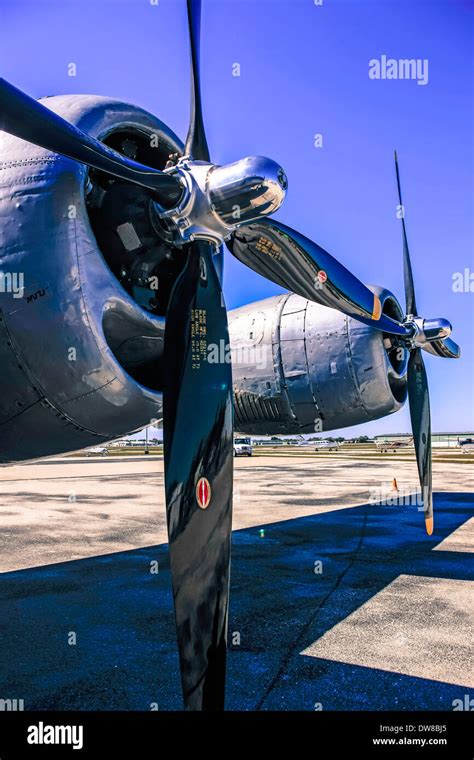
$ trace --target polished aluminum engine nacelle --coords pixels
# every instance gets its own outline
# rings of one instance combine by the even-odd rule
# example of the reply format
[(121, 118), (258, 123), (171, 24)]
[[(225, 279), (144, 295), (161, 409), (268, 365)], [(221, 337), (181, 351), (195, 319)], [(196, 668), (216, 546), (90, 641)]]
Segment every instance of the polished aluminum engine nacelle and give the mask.
[[(95, 445), (120, 436), (162, 416), (162, 395), (157, 388), (143, 386), (133, 375), (138, 362), (151, 362), (162, 354), (165, 320), (142, 309), (119, 283), (101, 253), (89, 219), (85, 201), (89, 172), (85, 166), (0, 132), (0, 270), (8, 276), (2, 283), (23, 283), (23, 288), (2, 287), (0, 294), (0, 461), (5, 462), (45, 456)], [(61, 96), (46, 99), (46, 105), (83, 130), (102, 139), (118, 131), (157, 137), (156, 166), (163, 168), (170, 154), (182, 151), (180, 140), (159, 120), (143, 110), (109, 98), (93, 96)]]
[[(241, 432), (257, 434), (321, 432), (359, 424), (393, 413), (401, 408), (407, 396), (406, 378), (408, 351), (394, 344), (391, 337), (342, 314), (293, 294), (286, 294), (244, 306), (230, 313), (230, 323), (235, 401), (235, 428)], [(380, 297), (384, 313), (399, 320), (404, 316), (399, 304), (390, 292), (374, 286), (372, 290)]]

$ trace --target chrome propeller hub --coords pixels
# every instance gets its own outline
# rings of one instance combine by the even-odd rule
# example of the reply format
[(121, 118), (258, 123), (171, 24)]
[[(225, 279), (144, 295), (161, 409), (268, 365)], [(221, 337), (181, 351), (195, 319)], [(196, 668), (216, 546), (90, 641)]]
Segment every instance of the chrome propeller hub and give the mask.
[(287, 179), (282, 167), (270, 159), (263, 157), (248, 157), (227, 165), (219, 166), (208, 162), (195, 160), (190, 156), (184, 156), (174, 165), (167, 168), (166, 173), (177, 179), (183, 190), (177, 205), (170, 209), (165, 209), (158, 203), (154, 203), (155, 223), (163, 233), (163, 226), (175, 245), (181, 246), (198, 239), (203, 239), (218, 245), (229, 238), (239, 226), (262, 218), (274, 213), (284, 201), (287, 187)]
[(413, 332), (408, 338), (408, 342), (411, 348), (422, 348), (432, 342), (449, 337), (452, 331), (452, 327), (449, 321), (443, 318), (425, 319), (412, 315), (408, 315), (403, 324)]

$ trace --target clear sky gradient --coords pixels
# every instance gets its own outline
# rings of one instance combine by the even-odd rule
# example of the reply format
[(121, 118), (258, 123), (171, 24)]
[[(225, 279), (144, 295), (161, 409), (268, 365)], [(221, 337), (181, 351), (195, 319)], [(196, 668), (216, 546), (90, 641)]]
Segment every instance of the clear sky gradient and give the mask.
[[(407, 225), (420, 313), (425, 317), (442, 316), (453, 321), (453, 338), (462, 345), (463, 357), (457, 362), (425, 356), (430, 385), (434, 431), (474, 431), (473, 292), (452, 292), (453, 273), (474, 270), (473, 197), (473, 3), (466, 0), (323, 0), (321, 7), (312, 0), (203, 0), (202, 37), (202, 69), (204, 109), (212, 160), (222, 164), (250, 154), (268, 155), (283, 165), (289, 178), (288, 198), (276, 218), (296, 228), (330, 251), (364, 281), (384, 285), (403, 300), (401, 231), (396, 212), (393, 148), (399, 152)], [(153, 111), (184, 139), (189, 113), (189, 72), (185, 1), (177, 0), (95, 0), (2, 0), (0, 11), (1, 34), (0, 75), (35, 97), (68, 93), (92, 93), (115, 96)], [(227, 255), (224, 291), (229, 309), (282, 291)], [(424, 86), (412, 80), (370, 80), (369, 60), (382, 57), (428, 59), (428, 83)], [(407, 409), (397, 414), (350, 431), (371, 434), (410, 431)], [(314, 134), (323, 134), (323, 148), (314, 147)], [(68, 63), (76, 63), (77, 77), (68, 76)], [(233, 64), (240, 63), (240, 76), (233, 76)]]

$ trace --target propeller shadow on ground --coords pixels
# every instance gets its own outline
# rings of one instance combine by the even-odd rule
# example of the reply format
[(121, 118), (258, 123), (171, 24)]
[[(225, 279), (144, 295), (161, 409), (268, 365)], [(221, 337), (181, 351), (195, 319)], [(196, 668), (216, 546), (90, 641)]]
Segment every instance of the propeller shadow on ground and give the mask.
[[(426, 604), (427, 627), (433, 624), (433, 616), (449, 614), (453, 656), (463, 658), (463, 646), (458, 647), (456, 609), (448, 610), (450, 594), (455, 598), (458, 584), (474, 578), (469, 551), (453, 551), (449, 540), (444, 548), (438, 545), (467, 522), (473, 511), (474, 494), (435, 494), (437, 517), (435, 536), (425, 536), (422, 514), (414, 507), (365, 505), (233, 532), (233, 547), (227, 691), (227, 709), (331, 710), (452, 709), (452, 702), (469, 692), (465, 684), (454, 682), (446, 664), (446, 680), (434, 678), (427, 654), (426, 671), (411, 675), (409, 662), (405, 673), (357, 662), (357, 654), (366, 640), (378, 635), (386, 620), (390, 637), (390, 610), (380, 621), (380, 605), (371, 617), (355, 617), (388, 592), (401, 576), (445, 586), (448, 599)], [(167, 544), (1, 574), (0, 579), (1, 699), (23, 699), (25, 709), (129, 710), (182, 709)], [(406, 640), (399, 643), (407, 654), (419, 646), (420, 620), (412, 623), (406, 614)], [(332, 637), (324, 657), (317, 654), (318, 643), (325, 634)], [(413, 602), (417, 608), (427, 600), (415, 588)], [(353, 647), (342, 627), (352, 620)], [(387, 643), (382, 639), (374, 645), (382, 650)]]

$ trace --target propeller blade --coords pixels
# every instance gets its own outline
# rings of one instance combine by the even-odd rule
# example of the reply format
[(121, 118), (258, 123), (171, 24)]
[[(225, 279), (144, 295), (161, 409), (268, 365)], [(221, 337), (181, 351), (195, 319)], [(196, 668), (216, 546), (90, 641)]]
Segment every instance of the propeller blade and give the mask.
[(3, 79), (0, 79), (0, 129), (24, 140), (92, 167), (151, 190), (159, 203), (167, 207), (174, 207), (182, 194), (182, 188), (175, 178), (159, 170), (148, 167), (127, 158), (108, 147), (98, 140), (85, 133)]
[(403, 243), (404, 267), (404, 281), (406, 305), (406, 311), (407, 315), (417, 315), (417, 308), (415, 296), (413, 276), (407, 238), (405, 219), (405, 213), (402, 198), (398, 159), (396, 151), (394, 151), (395, 167), (399, 202), (399, 206), (402, 214), (401, 219), (402, 223)]
[(187, 5), (191, 59), (191, 102), (190, 123), (185, 145), (184, 155), (190, 155), (196, 160), (209, 161), (210, 157), (205, 132), (203, 120), (200, 75), (200, 32), (201, 10), (201, 0), (187, 0)]
[[(187, 710), (218, 710), (224, 707), (225, 674), (230, 556), (233, 465), (233, 422), (232, 383), (230, 355), (222, 355), (229, 343), (226, 312), (219, 281), (212, 259), (212, 245), (203, 241), (196, 241), (189, 246), (188, 260), (172, 291), (166, 319), (164, 358), (167, 373), (164, 390), (164, 448), (165, 482), (170, 558), (184, 703)], [(217, 350), (217, 357), (207, 353), (209, 349)]]
[(419, 476), (424, 507), (425, 524), (428, 535), (432, 534), (434, 525), (433, 516), (432, 489), (431, 431), (430, 409), (428, 385), (425, 367), (420, 348), (415, 348), (410, 354), (407, 377), (408, 387), (408, 394), (411, 422)]
[(227, 243), (227, 247), (235, 257), (262, 276), (283, 287), (297, 294), (328, 307), (337, 309), (346, 314), (383, 331), (406, 336), (410, 331), (404, 326), (383, 314), (380, 300), (374, 293), (325, 250), (301, 234), (281, 223), (274, 220), (265, 219), (260, 221), (239, 227)]
[(445, 358), (451, 358), (456, 359), (461, 357), (461, 350), (458, 344), (449, 337), (442, 339), (428, 342), (421, 347), (429, 353), (438, 357)]

